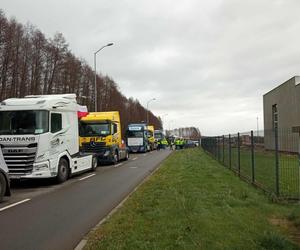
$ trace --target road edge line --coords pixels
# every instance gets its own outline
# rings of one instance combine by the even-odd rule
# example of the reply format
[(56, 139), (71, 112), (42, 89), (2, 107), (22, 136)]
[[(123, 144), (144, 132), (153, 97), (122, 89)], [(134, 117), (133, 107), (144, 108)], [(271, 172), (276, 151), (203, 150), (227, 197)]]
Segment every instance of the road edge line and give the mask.
[(8, 209), (16, 206), (29, 201), (32, 199), (29, 198), (27, 199), (21, 200), (21, 201), (13, 203), (4, 207), (0, 208), (0, 212), (1, 212)]
[(150, 172), (150, 174), (146, 176), (145, 177), (122, 201), (118, 204), (102, 219), (87, 233), (74, 249), (75, 250), (83, 250), (83, 249), (87, 243), (88, 240), (87, 237), (89, 234), (97, 229), (105, 222), (116, 212), (117, 212), (119, 208), (123, 205), (134, 192), (142, 185), (155, 173), (159, 170), (163, 162), (169, 158), (173, 153), (172, 151), (166, 158), (157, 165), (156, 166), (154, 170)]
[(79, 181), (81, 181), (87, 179), (96, 175), (95, 173), (93, 174), (91, 174), (87, 176), (80, 178)]

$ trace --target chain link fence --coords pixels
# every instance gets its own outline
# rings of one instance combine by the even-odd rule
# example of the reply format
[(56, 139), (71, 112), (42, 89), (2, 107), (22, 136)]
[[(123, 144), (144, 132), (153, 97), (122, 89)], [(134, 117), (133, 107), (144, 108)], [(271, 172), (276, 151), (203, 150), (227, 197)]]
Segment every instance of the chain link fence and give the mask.
[(295, 133), (290, 129), (277, 129), (275, 130), (252, 131), (245, 133), (241, 133), (209, 137), (202, 137), (202, 146), (204, 150), (212, 155), (216, 159), (226, 167), (230, 169), (243, 179), (262, 189), (267, 192), (275, 195), (279, 198), (296, 200), (300, 200), (299, 181), (299, 145), (300, 139), (299, 132)]

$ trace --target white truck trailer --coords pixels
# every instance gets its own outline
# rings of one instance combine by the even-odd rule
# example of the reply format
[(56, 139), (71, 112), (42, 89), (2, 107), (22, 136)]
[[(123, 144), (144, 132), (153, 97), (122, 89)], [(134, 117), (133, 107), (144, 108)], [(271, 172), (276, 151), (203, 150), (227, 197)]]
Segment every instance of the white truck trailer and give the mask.
[(79, 132), (77, 111), (78, 107), (75, 94), (65, 94), (61, 95), (51, 95), (27, 96), (24, 98), (13, 98), (4, 100), (0, 104), (0, 144), (3, 153), (4, 159), (9, 171), (9, 177), (12, 179), (29, 178), (33, 179), (42, 178), (56, 178), (57, 182), (61, 183), (68, 179), (73, 174), (89, 170), (94, 170), (97, 166), (97, 158), (92, 154), (81, 153), (79, 150)]
[(8, 175), (8, 169), (3, 157), (3, 155), (0, 147), (0, 202), (2, 201), (4, 196), (10, 196), (10, 183)]

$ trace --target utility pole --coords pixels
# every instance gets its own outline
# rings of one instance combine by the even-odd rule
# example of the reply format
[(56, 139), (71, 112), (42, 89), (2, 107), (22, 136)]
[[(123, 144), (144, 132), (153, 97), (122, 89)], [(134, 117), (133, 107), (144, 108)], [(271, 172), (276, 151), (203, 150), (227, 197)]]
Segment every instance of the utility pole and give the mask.
[(257, 137), (259, 137), (259, 118), (257, 116)]

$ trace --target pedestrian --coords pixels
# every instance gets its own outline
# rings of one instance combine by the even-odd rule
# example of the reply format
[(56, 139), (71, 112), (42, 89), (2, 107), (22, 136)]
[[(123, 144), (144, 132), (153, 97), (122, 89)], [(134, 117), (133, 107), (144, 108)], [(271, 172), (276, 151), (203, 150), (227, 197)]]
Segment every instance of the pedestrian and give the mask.
[(161, 148), (161, 140), (158, 140), (157, 143), (157, 150), (158, 152)]

